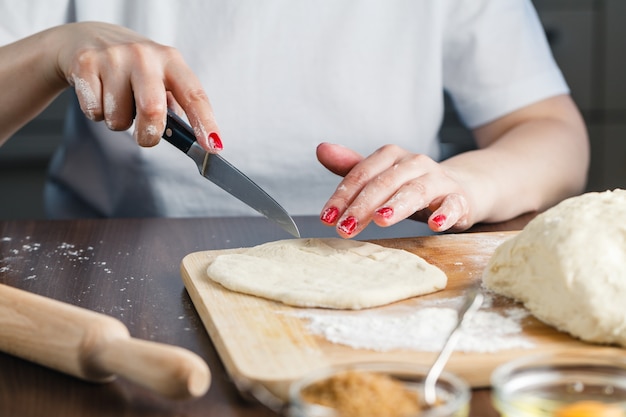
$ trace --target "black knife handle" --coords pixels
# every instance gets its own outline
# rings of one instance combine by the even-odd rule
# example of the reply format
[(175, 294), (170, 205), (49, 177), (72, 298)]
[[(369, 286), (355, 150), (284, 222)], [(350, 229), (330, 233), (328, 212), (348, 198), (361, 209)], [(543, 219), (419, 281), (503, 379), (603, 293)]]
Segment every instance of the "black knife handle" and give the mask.
[(162, 137), (185, 153), (187, 153), (196, 140), (191, 127), (183, 120), (168, 108), (166, 127)]

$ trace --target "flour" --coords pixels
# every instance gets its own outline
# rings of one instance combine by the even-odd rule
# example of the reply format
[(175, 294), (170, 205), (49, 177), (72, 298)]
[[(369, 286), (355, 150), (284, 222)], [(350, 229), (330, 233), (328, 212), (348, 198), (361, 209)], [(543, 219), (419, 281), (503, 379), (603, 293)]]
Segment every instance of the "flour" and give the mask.
[[(25, 280), (33, 280), (37, 278), (37, 274), (33, 272), (40, 268), (44, 268), (48, 272), (54, 269), (65, 270), (64, 265), (79, 269), (92, 265), (110, 275), (113, 271), (107, 267), (107, 262), (93, 260), (95, 250), (94, 246), (78, 247), (74, 244), (66, 242), (62, 242), (51, 247), (43, 247), (41, 243), (33, 242), (30, 235), (18, 240), (11, 237), (6, 236), (0, 238), (0, 273), (7, 273), (22, 274)], [(47, 258), (50, 262), (42, 266), (25, 268), (30, 265), (35, 265), (40, 260), (46, 260)], [(21, 268), (16, 268), (16, 264), (21, 265)], [(37, 257), (33, 256), (37, 252)]]
[(111, 92), (106, 92), (104, 99), (104, 105), (105, 119), (108, 127), (111, 128), (110, 121), (114, 114), (117, 110), (117, 103), (115, 97)]
[[(384, 352), (394, 350), (410, 350), (436, 352), (442, 348), (449, 334), (456, 325), (458, 319), (457, 309), (448, 306), (463, 303), (463, 297), (431, 300), (413, 308), (402, 307), (373, 311), (349, 312), (318, 310), (307, 310), (293, 314), (305, 321), (308, 330), (312, 333), (323, 337), (333, 343), (349, 346), (356, 349), (364, 349)], [(521, 321), (530, 314), (522, 307), (512, 306), (500, 312), (481, 310), (477, 312), (467, 326), (462, 329), (462, 334), (456, 347), (456, 351), (486, 353), (518, 348), (526, 349), (533, 347), (533, 343), (522, 335)]]
[(85, 114), (89, 119), (94, 120), (95, 118), (95, 111), (99, 108), (99, 103), (96, 97), (95, 93), (92, 89), (88, 81), (82, 78), (72, 75), (72, 79), (75, 90), (78, 96), (81, 100), (82, 108)]

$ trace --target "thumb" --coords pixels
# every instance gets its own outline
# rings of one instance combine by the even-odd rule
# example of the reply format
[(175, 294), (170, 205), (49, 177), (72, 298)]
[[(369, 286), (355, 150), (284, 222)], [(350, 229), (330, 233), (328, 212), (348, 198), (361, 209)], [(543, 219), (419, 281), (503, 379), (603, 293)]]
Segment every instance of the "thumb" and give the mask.
[(344, 176), (357, 164), (364, 159), (360, 154), (350, 149), (343, 146), (329, 143), (322, 143), (317, 146), (316, 152), (317, 158), (320, 163), (330, 171), (340, 176)]

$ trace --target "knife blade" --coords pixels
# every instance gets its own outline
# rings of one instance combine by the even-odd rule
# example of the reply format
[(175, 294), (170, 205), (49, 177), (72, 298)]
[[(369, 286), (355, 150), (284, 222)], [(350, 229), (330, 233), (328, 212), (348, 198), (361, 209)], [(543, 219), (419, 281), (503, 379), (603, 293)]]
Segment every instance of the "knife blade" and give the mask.
[(189, 156), (196, 164), (201, 175), (258, 212), (267, 218), (275, 222), (281, 227), (295, 237), (300, 237), (300, 233), (293, 219), (281, 205), (248, 177), (218, 154), (213, 154), (206, 151), (197, 143), (191, 127), (172, 111), (168, 110), (166, 127), (162, 137), (177, 148)]

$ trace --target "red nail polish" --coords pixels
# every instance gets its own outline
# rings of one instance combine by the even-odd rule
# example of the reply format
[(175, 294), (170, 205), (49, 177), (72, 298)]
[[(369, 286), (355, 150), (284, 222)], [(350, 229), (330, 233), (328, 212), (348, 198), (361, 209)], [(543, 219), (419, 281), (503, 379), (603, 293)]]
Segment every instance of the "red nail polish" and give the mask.
[(339, 215), (339, 210), (335, 207), (329, 207), (323, 212), (320, 218), (321, 220), (322, 221), (328, 224), (334, 224), (336, 221)]
[(349, 216), (342, 221), (339, 226), (339, 230), (348, 235), (351, 235), (356, 230), (358, 223), (357, 219), (353, 216)]
[(208, 136), (209, 146), (213, 149), (217, 150), (221, 150), (223, 149), (223, 145), (221, 140), (219, 136), (216, 132), (211, 132)]
[(445, 215), (441, 214), (437, 215), (438, 216), (433, 217), (432, 221), (439, 227), (443, 226), (447, 219)]
[(382, 207), (376, 211), (376, 214), (386, 219), (388, 219), (392, 217), (394, 213), (394, 209), (391, 207)]

